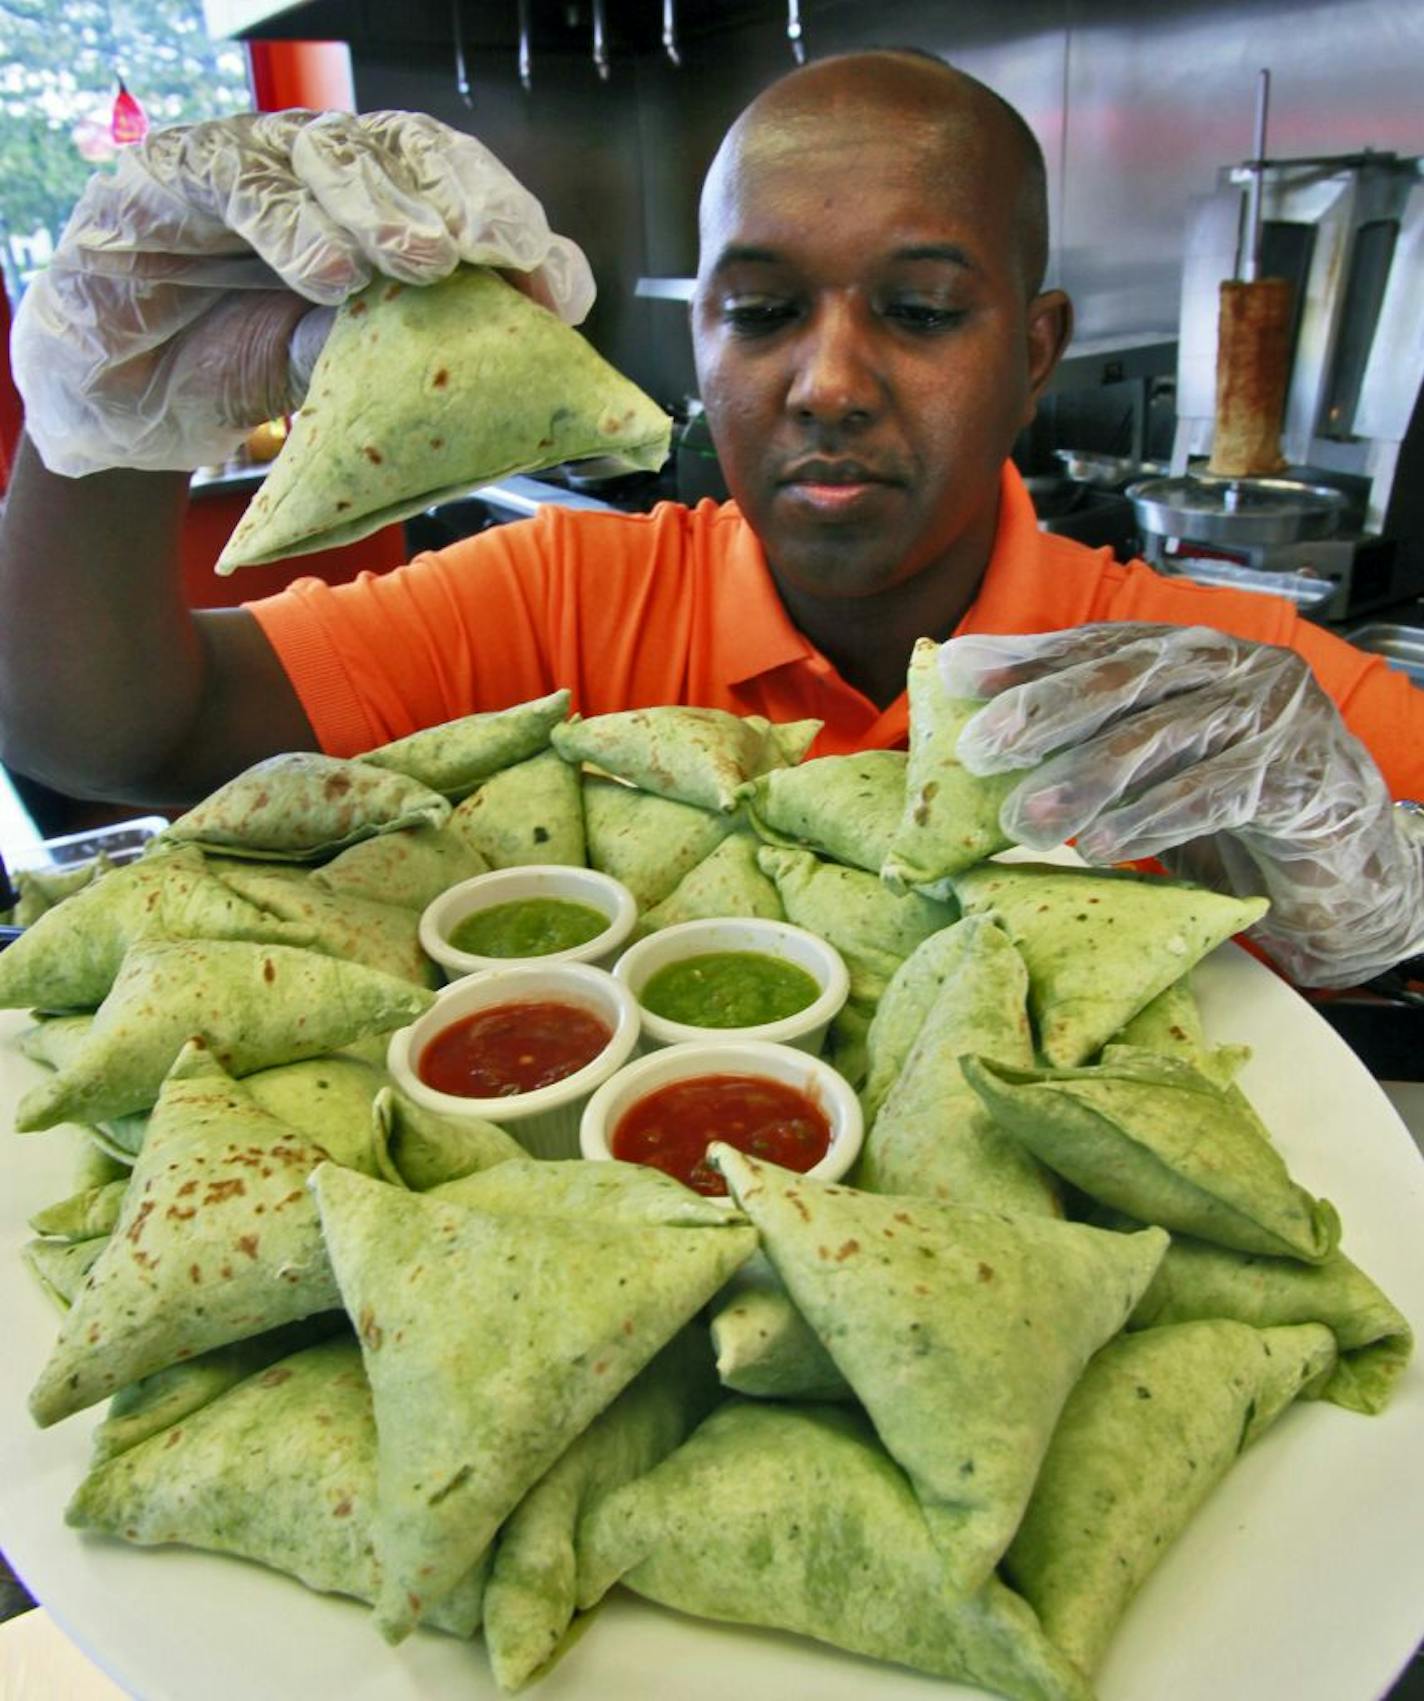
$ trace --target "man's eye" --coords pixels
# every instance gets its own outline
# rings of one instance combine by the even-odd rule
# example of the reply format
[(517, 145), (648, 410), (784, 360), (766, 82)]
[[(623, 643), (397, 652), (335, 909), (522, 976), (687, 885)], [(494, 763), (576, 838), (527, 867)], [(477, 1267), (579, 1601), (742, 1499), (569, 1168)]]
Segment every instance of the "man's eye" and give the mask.
[(722, 313), (723, 321), (736, 332), (748, 335), (764, 334), (778, 329), (793, 318), (796, 310), (794, 304), (786, 300), (773, 298), (734, 298), (723, 302)]
[(963, 321), (966, 316), (965, 310), (916, 301), (893, 301), (881, 309), (886, 318), (912, 331), (930, 333), (948, 330)]

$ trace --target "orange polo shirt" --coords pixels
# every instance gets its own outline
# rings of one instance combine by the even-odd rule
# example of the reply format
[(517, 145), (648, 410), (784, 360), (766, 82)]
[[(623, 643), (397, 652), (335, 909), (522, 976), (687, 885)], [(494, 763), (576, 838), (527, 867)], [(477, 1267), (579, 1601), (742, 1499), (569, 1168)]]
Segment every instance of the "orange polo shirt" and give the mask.
[[(276, 596), (248, 604), (276, 651), (326, 752), (349, 755), (459, 715), (500, 707), (567, 685), (583, 714), (687, 702), (784, 720), (815, 717), (825, 721), (814, 755), (904, 744), (908, 715), (904, 694), (883, 711), (849, 683), (792, 623), (777, 595), (760, 544), (735, 505), (704, 500), (695, 509), (665, 503), (646, 516), (544, 507), (533, 520), (497, 526), (390, 572), (335, 586), (304, 577)], [(1029, 634), (1107, 620), (1199, 624), (1299, 651), (1378, 761), (1396, 795), (1424, 798), (1424, 694), (1403, 675), (1299, 617), (1286, 599), (1193, 584), (1039, 530), (1030, 498), (1014, 467), (1005, 465), (996, 542), (979, 592), (956, 631)]]

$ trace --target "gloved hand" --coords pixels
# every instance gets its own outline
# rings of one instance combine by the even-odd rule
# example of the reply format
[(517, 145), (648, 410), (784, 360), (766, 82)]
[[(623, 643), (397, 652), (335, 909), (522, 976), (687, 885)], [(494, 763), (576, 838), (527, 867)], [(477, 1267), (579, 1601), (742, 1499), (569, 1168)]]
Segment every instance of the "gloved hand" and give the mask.
[(226, 458), (251, 427), (298, 404), (332, 314), (305, 317), (314, 302), (331, 309), (379, 273), (413, 284), (436, 282), (463, 261), (534, 273), (530, 291), (572, 324), (585, 317), (595, 294), (590, 269), (577, 245), (550, 232), (539, 204), (478, 141), (420, 113), (379, 112), (358, 116), (297, 110), (170, 127), (121, 152), (115, 173), (90, 179), (50, 264), (29, 286), (15, 320), (11, 358), (30, 436), (50, 470), (72, 477), (108, 468), (187, 469)]
[(1028, 637), (969, 636), (949, 641), (941, 652), (946, 687), (955, 696), (992, 698), (965, 726), (957, 747), (965, 766), (980, 775), (1034, 767), (1003, 803), (1004, 830), (1027, 847), (1045, 850), (1073, 837), (1083, 858), (1096, 864), (1157, 857), (1175, 873), (1239, 895), (1267, 895), (1273, 907), (1252, 932), (1293, 980), (1305, 985), (1354, 985), (1418, 950), (1424, 942), (1424, 843), (1412, 833), (1371, 758), (1297, 654), (1200, 628), (1104, 623)]

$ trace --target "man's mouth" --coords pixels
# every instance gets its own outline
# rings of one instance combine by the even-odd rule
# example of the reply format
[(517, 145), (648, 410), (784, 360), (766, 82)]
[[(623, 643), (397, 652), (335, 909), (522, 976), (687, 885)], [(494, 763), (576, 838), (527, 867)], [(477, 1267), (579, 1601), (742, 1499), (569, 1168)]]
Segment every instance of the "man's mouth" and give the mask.
[(806, 485), (820, 487), (842, 487), (899, 482), (871, 465), (853, 459), (809, 458), (791, 466), (782, 474), (780, 482), (787, 485)]
[(785, 498), (802, 510), (828, 516), (846, 515), (863, 506), (877, 505), (890, 489), (902, 482), (876, 467), (856, 460), (836, 458), (809, 458), (791, 465), (780, 477), (779, 484)]

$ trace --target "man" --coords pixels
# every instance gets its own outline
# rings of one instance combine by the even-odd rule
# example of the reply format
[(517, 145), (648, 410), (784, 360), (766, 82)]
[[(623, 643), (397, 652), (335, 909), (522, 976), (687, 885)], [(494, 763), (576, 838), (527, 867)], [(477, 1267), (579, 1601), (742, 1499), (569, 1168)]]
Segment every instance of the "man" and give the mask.
[[(10, 502), (0, 581), (12, 619), (0, 648), (5, 760), (64, 789), (169, 801), (198, 794), (253, 759), (286, 747), (355, 751), (433, 721), (569, 684), (585, 713), (670, 700), (826, 720), (821, 751), (898, 742), (906, 729), (901, 689), (910, 645), (919, 634), (1088, 631), (1019, 643), (965, 637), (950, 653), (954, 689), (997, 698), (967, 735), (965, 754), (985, 769), (1053, 759), (1010, 800), (1015, 832), (1028, 842), (1078, 841), (1101, 859), (1185, 850), (1198, 875), (1271, 892), (1273, 948), (1304, 979), (1348, 979), (1402, 957), (1420, 936), (1424, 860), (1393, 817), (1381, 777), (1299, 658), (1251, 640), (1297, 646), (1403, 790), (1424, 790), (1424, 699), (1405, 682), (1269, 599), (1204, 592), (1042, 537), (1007, 455), (1070, 335), (1067, 297), (1041, 288), (1047, 245), (1042, 155), (1019, 117), (980, 83), (917, 55), (889, 52), (832, 58), (793, 73), (764, 92), (733, 126), (710, 171), (701, 208), (702, 261), (692, 315), (700, 385), (735, 507), (665, 508), (650, 518), (557, 514), (474, 538), (379, 581), (334, 589), (308, 582), (250, 609), (192, 617), (183, 605), (174, 558), (185, 479), (112, 470), (69, 480), (22, 456)], [(227, 122), (151, 166), (167, 195), (99, 197), (94, 259), (56, 268), (54, 294), (26, 313), (54, 329), (30, 338), (30, 431), (74, 389), (118, 386), (132, 414), (206, 408), (242, 425), (279, 410), (286, 398), (288, 343), (305, 304), (288, 295), (219, 297), (208, 315), (96, 362), (82, 384), (66, 376), (66, 317), (96, 319), (146, 217), (184, 254), (216, 252), (234, 228), (309, 299), (341, 299), (352, 245), (327, 228), (332, 200), (359, 193), (393, 204), (351, 213), (366, 259), (418, 282), (476, 255), (447, 238), (469, 223), (456, 183), (472, 142), (407, 114), (310, 126), (289, 115), (274, 137)], [(162, 252), (147, 255), (127, 318), (169, 313)], [(173, 196), (187, 195), (199, 230), (173, 227)], [(513, 262), (551, 276), (546, 247)], [(52, 431), (48, 460), (63, 465), (63, 430)], [(122, 446), (94, 464), (124, 465)]]

